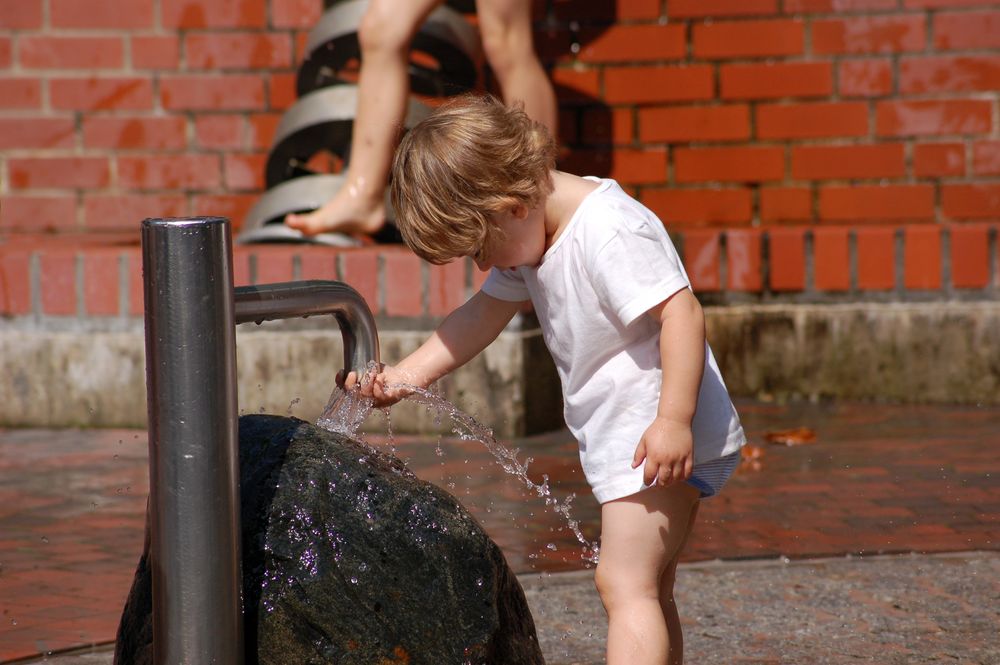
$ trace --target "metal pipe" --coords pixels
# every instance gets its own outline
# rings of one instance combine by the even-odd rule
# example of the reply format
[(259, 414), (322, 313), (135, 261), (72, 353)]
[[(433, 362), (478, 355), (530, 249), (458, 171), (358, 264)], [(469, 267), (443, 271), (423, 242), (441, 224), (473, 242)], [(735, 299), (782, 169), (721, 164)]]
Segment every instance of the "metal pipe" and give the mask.
[(355, 289), (341, 282), (314, 280), (239, 287), (235, 291), (235, 323), (255, 322), (260, 323), (266, 320), (305, 317), (324, 314), (334, 315), (341, 330), (344, 342), (344, 368), (362, 373), (371, 361), (379, 362), (380, 358), (376, 324), (367, 303)]
[(243, 663), (236, 370), (232, 259), (229, 220), (217, 216), (179, 219), (146, 219), (141, 228), (144, 283), (150, 466), (150, 564), (152, 578), (153, 662), (163, 665), (214, 663), (224, 665)]
[(229, 219), (215, 217), (145, 219), (141, 229), (145, 307), (150, 483), (149, 517), (152, 588), (153, 660), (157, 665), (200, 664), (236, 665), (244, 663), (241, 595), (238, 437), (235, 323), (332, 314), (337, 319), (344, 339), (344, 367), (361, 372), (380, 355), (374, 316), (359, 293), (344, 283), (328, 281), (293, 282), (233, 288), (232, 251)]

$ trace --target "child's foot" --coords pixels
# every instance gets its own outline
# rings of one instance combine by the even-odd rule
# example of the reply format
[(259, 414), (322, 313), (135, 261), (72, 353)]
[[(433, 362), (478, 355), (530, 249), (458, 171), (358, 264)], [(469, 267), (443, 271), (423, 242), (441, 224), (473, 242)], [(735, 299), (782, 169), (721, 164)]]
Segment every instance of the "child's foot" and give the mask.
[(298, 230), (307, 235), (314, 235), (322, 233), (364, 234), (369, 235), (378, 231), (384, 226), (386, 213), (384, 201), (366, 202), (355, 196), (350, 196), (345, 187), (326, 203), (315, 211), (303, 214), (288, 214), (284, 221), (287, 226)]

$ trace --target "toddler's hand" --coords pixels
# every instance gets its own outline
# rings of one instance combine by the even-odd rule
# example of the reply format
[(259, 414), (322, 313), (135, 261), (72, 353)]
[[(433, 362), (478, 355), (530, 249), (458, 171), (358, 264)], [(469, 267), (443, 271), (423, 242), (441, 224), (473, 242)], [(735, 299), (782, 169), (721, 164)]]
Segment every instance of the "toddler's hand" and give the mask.
[(665, 486), (689, 478), (693, 467), (693, 438), (690, 425), (658, 416), (644, 433), (636, 449), (631, 468), (636, 468), (645, 462), (643, 473), (643, 480), (646, 485), (656, 484)]

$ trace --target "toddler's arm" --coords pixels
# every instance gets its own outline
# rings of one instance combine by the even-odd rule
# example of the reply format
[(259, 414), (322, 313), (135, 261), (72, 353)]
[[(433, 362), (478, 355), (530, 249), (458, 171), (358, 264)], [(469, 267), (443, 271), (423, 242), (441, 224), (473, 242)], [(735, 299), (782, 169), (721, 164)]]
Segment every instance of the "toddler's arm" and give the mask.
[(500, 300), (480, 291), (464, 304), (449, 314), (434, 333), (415, 351), (393, 367), (387, 366), (362, 390), (375, 398), (375, 405), (380, 407), (391, 405), (406, 396), (403, 392), (390, 388), (395, 384), (403, 383), (420, 387), (425, 387), (464, 364), (478, 354), (496, 338), (520, 308), (522, 303)]
[(690, 290), (685, 288), (650, 310), (649, 314), (659, 322), (661, 327), (659, 344), (663, 379), (656, 417), (645, 432), (637, 447), (633, 462), (634, 469), (645, 461), (643, 479), (646, 484), (656, 483), (664, 486), (690, 477), (693, 464), (693, 443), (691, 424), (695, 411), (705, 363), (705, 332), (704, 315), (699, 303)]

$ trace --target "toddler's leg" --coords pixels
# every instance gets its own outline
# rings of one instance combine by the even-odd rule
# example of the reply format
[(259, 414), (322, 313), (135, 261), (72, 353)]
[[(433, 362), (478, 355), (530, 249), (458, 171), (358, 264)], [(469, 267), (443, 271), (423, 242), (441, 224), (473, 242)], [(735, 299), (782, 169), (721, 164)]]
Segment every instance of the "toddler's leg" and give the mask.
[[(672, 608), (673, 569), (689, 530), (699, 491), (686, 483), (675, 483), (667, 487), (655, 487), (621, 499), (603, 504), (600, 560), (596, 572), (595, 580), (609, 619), (607, 654), (607, 665), (661, 665), (680, 661), (679, 621), (668, 630), (668, 617), (677, 611)], [(668, 581), (671, 594), (669, 600), (661, 595)]]

